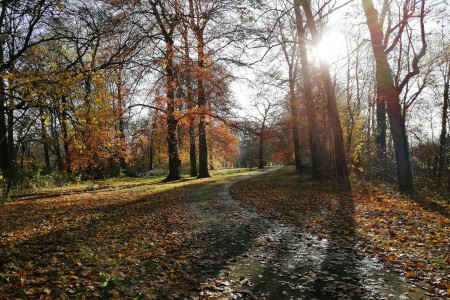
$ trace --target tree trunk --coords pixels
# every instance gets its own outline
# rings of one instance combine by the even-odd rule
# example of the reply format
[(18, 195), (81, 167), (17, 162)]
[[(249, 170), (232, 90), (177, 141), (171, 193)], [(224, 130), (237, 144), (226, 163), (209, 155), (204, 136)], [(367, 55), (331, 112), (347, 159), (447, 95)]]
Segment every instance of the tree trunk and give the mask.
[(447, 122), (449, 106), (450, 82), (450, 65), (446, 65), (448, 70), (445, 78), (443, 99), (444, 103), (443, 104), (442, 115), (441, 128), (439, 149), (439, 153), (438, 176), (438, 184), (444, 185), (445, 180), (445, 176), (447, 172), (447, 149), (448, 145), (447, 136)]
[(150, 141), (149, 158), (149, 170), (153, 170), (154, 168), (154, 141), (152, 138)]
[[(387, 148), (386, 141), (387, 135), (386, 112), (386, 103), (385, 99), (381, 95), (381, 90), (379, 93), (377, 90), (376, 105), (376, 121), (377, 127), (375, 132), (376, 136), (376, 146), (377, 162), (379, 169), (379, 173), (381, 177), (386, 177), (386, 173), (388, 169), (387, 166)], [(377, 70), (377, 78), (382, 75), (378, 75), (378, 67)]]
[(174, 56), (174, 45), (170, 42), (166, 42), (166, 48), (167, 62), (166, 71), (167, 77), (166, 75), (167, 84), (166, 88), (167, 100), (167, 118), (168, 134), (167, 138), (168, 144), (169, 170), (169, 174), (165, 180), (166, 181), (172, 181), (181, 179), (180, 166), (181, 168), (181, 162), (179, 158), (178, 145), (177, 133), (178, 121), (175, 115), (175, 86), (176, 88), (175, 75), (173, 62)]
[(300, 171), (302, 169), (301, 154), (301, 147), (299, 135), (299, 113), (298, 98), (295, 89), (295, 79), (293, 75), (292, 64), (289, 64), (289, 77), (290, 99), (289, 97), (290, 103), (292, 122), (292, 128), (294, 148), (295, 168)]
[(262, 139), (260, 139), (258, 145), (258, 169), (263, 169), (264, 167), (264, 143)]
[(303, 83), (303, 91), (305, 103), (305, 110), (307, 118), (308, 126), (309, 143), (312, 167), (312, 178), (316, 180), (322, 180), (324, 175), (323, 172), (323, 162), (321, 154), (322, 148), (320, 139), (320, 135), (316, 131), (318, 127), (315, 111), (315, 105), (313, 100), (311, 78), (306, 48), (306, 42), (305, 33), (303, 27), (303, 22), (299, 4), (297, 0), (294, 0), (294, 10), (296, 18), (296, 23), (301, 67)]
[(10, 159), (13, 164), (14, 162), (16, 157), (16, 153), (14, 143), (14, 111), (13, 106), (14, 108), (14, 103), (10, 103), (13, 104), (8, 108), (7, 113), (8, 133), (8, 143)]
[(150, 134), (150, 140), (149, 159), (149, 170), (153, 170), (154, 168), (154, 161), (155, 147), (154, 147), (156, 132), (155, 133), (156, 127), (156, 114), (152, 123)]
[[(184, 57), (186, 64), (186, 87), (187, 101), (188, 115), (189, 147), (190, 171), (190, 177), (195, 177), (198, 175), (197, 166), (196, 139), (195, 130), (195, 118), (193, 110), (195, 106), (194, 100), (194, 96), (192, 84), (192, 70), (190, 69), (192, 66), (192, 60), (190, 57), (190, 49), (188, 37), (188, 28), (183, 28), (182, 32), (182, 36), (184, 44)], [(193, 10), (193, 4), (191, 0), (190, 3), (191, 10)], [(189, 13), (191, 13), (191, 18), (193, 18), (193, 11)]]
[(3, 77), (0, 77), (0, 166), (4, 176), (8, 176), (12, 168), (11, 156), (10, 155), (8, 141), (8, 130), (6, 120), (6, 95), (4, 79)]
[(368, 27), (370, 32), (372, 47), (375, 59), (377, 74), (377, 98), (380, 97), (386, 101), (386, 109), (389, 119), (394, 146), (396, 161), (399, 186), (399, 191), (406, 193), (414, 192), (414, 187), (407, 139), (405, 123), (402, 114), (399, 96), (399, 91), (395, 85), (392, 73), (382, 42), (383, 36), (382, 29), (377, 19), (378, 15), (371, 0), (362, 0), (363, 5)]
[(68, 111), (67, 113), (68, 107), (67, 100), (66, 96), (62, 96), (61, 99), (62, 110), (61, 115), (61, 121), (60, 119), (61, 126), (62, 136), (64, 155), (64, 160), (65, 170), (67, 174), (71, 174), (72, 172), (72, 166), (69, 148), (68, 131), (67, 127), (68, 119)]
[(301, 147), (299, 133), (299, 128), (298, 105), (298, 99), (295, 93), (295, 90), (291, 88), (290, 105), (291, 105), (292, 127), (293, 138), (294, 148), (295, 168), (300, 171), (302, 169), (301, 152)]
[[(350, 187), (349, 173), (346, 159), (343, 135), (337, 107), (335, 91), (330, 77), (328, 64), (324, 60), (320, 60), (320, 73), (322, 81), (323, 82), (326, 96), (328, 113), (333, 136), (334, 156), (335, 160), (337, 181), (345, 187)], [(316, 46), (320, 44), (320, 35), (314, 22), (314, 18), (307, 0), (300, 1), (305, 13), (308, 28), (310, 30), (313, 41)]]
[(51, 168), (50, 159), (47, 130), (45, 122), (46, 118), (42, 109), (40, 109), (41, 132), (41, 141), (43, 146), (44, 154), (45, 167), (48, 171)]
[(299, 107), (298, 103), (299, 101), (296, 89), (297, 71), (297, 65), (298, 61), (296, 59), (298, 56), (297, 49), (296, 45), (292, 50), (292, 53), (288, 53), (287, 46), (288, 42), (283, 33), (283, 29), (280, 23), (280, 32), (282, 44), (282, 50), (284, 54), (286, 61), (288, 65), (289, 85), (289, 90), (290, 94), (289, 99), (292, 122), (292, 128), (294, 151), (295, 167), (299, 172), (302, 168), (301, 155), (301, 146), (299, 136)]
[(214, 163), (214, 158), (212, 148), (211, 142), (209, 142), (208, 145), (209, 162), (209, 169), (211, 170), (215, 170)]
[(127, 168), (125, 157), (125, 147), (126, 145), (125, 132), (124, 111), (124, 97), (123, 93), (122, 74), (123, 70), (121, 65), (118, 70), (117, 85), (118, 92), (117, 96), (118, 104), (117, 102), (118, 126), (120, 145), (119, 144), (120, 149), (120, 156), (119, 160), (121, 171), (125, 171)]
[(56, 157), (56, 165), (59, 172), (61, 172), (65, 169), (63, 169), (63, 165), (59, 138), (60, 138), (58, 133), (56, 120), (57, 118), (55, 111), (59, 111), (59, 106), (58, 108), (54, 109), (56, 108), (51, 109), (51, 113), (50, 118), (51, 116), (51, 123), (50, 121), (51, 127), (51, 135), (54, 142), (53, 147), (54, 152)]
[(191, 118), (189, 121), (189, 146), (190, 166), (190, 176), (195, 178), (198, 174), (197, 169), (197, 159), (196, 146), (196, 142), (195, 127), (194, 122)]
[(200, 74), (198, 74), (197, 85), (198, 98), (199, 116), (199, 123), (198, 127), (199, 139), (199, 173), (198, 178), (205, 178), (210, 177), (208, 169), (208, 149), (207, 145), (206, 124), (206, 115), (205, 113), (207, 100), (206, 97), (206, 93), (204, 85), (205, 59), (204, 50), (203, 31), (197, 33), (197, 39), (198, 47), (197, 45), (198, 55), (198, 63)]

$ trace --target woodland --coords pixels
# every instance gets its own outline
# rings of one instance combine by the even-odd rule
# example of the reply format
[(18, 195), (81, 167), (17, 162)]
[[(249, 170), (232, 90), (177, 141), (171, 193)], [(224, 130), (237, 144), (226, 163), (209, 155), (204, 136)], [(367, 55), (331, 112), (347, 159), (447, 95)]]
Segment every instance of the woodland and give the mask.
[[(450, 9), (446, 0), (53, 0), (0, 0), (0, 253), (0, 299), (102, 298), (161, 299), (281, 299), (288, 295), (322, 299), (389, 299), (450, 298), (450, 133), (449, 116), (450, 74)], [(397, 285), (372, 290), (362, 275), (355, 275), (357, 285), (324, 262), (341, 259), (329, 253), (321, 266), (329, 273), (315, 270), (315, 282), (307, 282), (311, 274), (296, 275), (269, 291), (262, 278), (275, 275), (241, 273), (236, 265), (230, 272), (221, 273), (229, 263), (253, 258), (264, 266), (276, 247), (283, 253), (292, 247), (274, 234), (261, 240), (265, 226), (279, 227), (280, 221), (300, 229), (308, 249), (329, 250), (351, 256), (342, 267), (352, 274), (351, 263), (367, 270), (371, 258), (401, 278)], [(290, 275), (281, 262), (270, 267)], [(246, 224), (248, 215), (256, 221)], [(300, 253), (310, 253), (299, 246)]]

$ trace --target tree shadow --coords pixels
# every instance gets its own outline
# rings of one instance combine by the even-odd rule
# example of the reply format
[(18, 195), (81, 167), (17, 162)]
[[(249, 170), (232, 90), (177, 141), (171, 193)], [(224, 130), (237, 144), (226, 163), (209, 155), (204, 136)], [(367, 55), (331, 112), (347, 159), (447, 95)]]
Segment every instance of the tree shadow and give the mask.
[[(298, 240), (290, 233), (280, 239), (284, 244), (279, 249), (276, 254), (265, 268), (252, 290), (255, 293), (264, 293), (266, 299), (283, 299), (287, 297), (300, 297), (306, 299), (362, 299), (363, 289), (360, 283), (361, 274), (358, 269), (358, 260), (353, 248), (355, 241), (354, 237), (355, 223), (353, 216), (354, 207), (352, 198), (348, 193), (339, 197), (338, 205), (333, 209), (333, 218), (336, 222), (328, 240), (319, 238), (306, 232), (297, 233)], [(277, 273), (273, 270), (282, 270)]]
[[(339, 298), (345, 292), (345, 299), (354, 294), (353, 299), (361, 299), (360, 275), (357, 268), (357, 257), (353, 251), (355, 223), (353, 218), (354, 206), (353, 200), (350, 194), (345, 194), (340, 197), (331, 217), (337, 221), (331, 234), (331, 239), (325, 244), (318, 238), (294, 226), (279, 222), (270, 217), (251, 213), (251, 208), (246, 205), (238, 204), (246, 210), (250, 210), (249, 214), (244, 212), (245, 219), (229, 218), (225, 220), (218, 219), (209, 223), (209, 229), (193, 238), (194, 242), (201, 245), (203, 255), (191, 262), (197, 266), (193, 271), (193, 275), (199, 283), (205, 282), (209, 279), (229, 277), (236, 295), (240, 297), (259, 297), (263, 295), (265, 299), (286, 299), (292, 297), (327, 299)], [(207, 214), (214, 215), (221, 212), (228, 217), (227, 207), (220, 207), (206, 206)]]
[[(209, 199), (203, 203), (199, 203), (201, 200), (194, 194), (190, 200), (190, 205), (196, 205), (200, 206), (195, 210), (201, 210), (206, 223), (205, 230), (199, 228), (187, 243), (197, 255), (191, 257), (190, 262), (192, 266), (192, 275), (196, 282), (200, 285), (209, 279), (215, 278), (230, 262), (243, 255), (249, 251), (255, 243), (257, 238), (268, 230), (268, 225), (259, 221), (256, 215), (247, 215), (245, 219), (240, 213), (232, 212), (233, 208), (226, 205), (219, 199)], [(222, 197), (231, 197), (227, 191)], [(199, 217), (194, 215), (195, 218)]]
[(358, 270), (359, 261), (354, 250), (356, 244), (355, 229), (356, 227), (354, 217), (355, 205), (352, 197), (350, 193), (340, 192), (337, 197), (337, 202), (330, 217), (335, 221), (330, 232), (329, 241), (327, 248), (325, 257), (321, 264), (319, 274), (312, 285), (314, 296), (318, 299), (362, 299), (363, 295), (363, 288), (360, 283), (362, 274)]
[[(103, 194), (99, 199), (91, 200), (89, 204), (70, 198), (63, 200), (58, 204), (52, 199), (41, 201), (23, 201), (8, 208), (8, 216), (2, 214), (2, 224), (5, 234), (0, 235), (0, 297), (35, 298), (45, 297), (58, 298), (95, 298), (134, 297), (155, 294), (165, 295), (167, 290), (175, 290), (178, 285), (177, 272), (183, 273), (180, 256), (187, 253), (182, 241), (186, 239), (189, 223), (183, 212), (184, 192), (175, 188), (167, 191), (155, 191), (150, 194), (144, 191), (136, 197), (128, 191), (121, 191), (111, 199), (112, 194)], [(188, 280), (180, 279), (180, 290), (191, 284)], [(193, 184), (188, 190), (196, 189), (201, 184)], [(62, 211), (60, 206), (67, 206)], [(20, 236), (14, 235), (20, 231)]]
[(412, 200), (422, 208), (426, 210), (431, 212), (436, 213), (446, 218), (450, 218), (450, 208), (440, 204), (433, 200), (417, 193), (413, 195), (409, 198)]

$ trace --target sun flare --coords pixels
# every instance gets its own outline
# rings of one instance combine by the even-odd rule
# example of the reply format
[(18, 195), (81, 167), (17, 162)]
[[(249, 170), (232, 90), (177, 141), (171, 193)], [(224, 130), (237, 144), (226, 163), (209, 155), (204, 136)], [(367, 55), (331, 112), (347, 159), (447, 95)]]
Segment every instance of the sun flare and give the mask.
[(322, 40), (317, 47), (316, 50), (318, 58), (325, 61), (330, 64), (338, 60), (342, 55), (344, 47), (344, 36), (339, 33), (328, 33), (323, 35)]

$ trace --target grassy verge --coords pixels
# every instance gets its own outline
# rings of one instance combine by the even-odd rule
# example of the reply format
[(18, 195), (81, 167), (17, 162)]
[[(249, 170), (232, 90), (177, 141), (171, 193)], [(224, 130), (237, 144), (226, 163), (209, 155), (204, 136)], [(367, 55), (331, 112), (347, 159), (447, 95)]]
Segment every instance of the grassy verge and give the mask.
[[(115, 189), (124, 189), (160, 183), (166, 176), (153, 176), (149, 177), (125, 177), (111, 178), (100, 180), (92, 180), (70, 183), (60, 186), (56, 186), (50, 183), (37, 185), (31, 190), (20, 190), (13, 193), (13, 198), (34, 197), (53, 197), (62, 194), (69, 194), (81, 192), (92, 191)], [(210, 171), (211, 177), (219, 177), (229, 175), (242, 174), (251, 171), (249, 168), (233, 168), (231, 169), (219, 169)], [(187, 174), (183, 174), (183, 180), (190, 180), (195, 179), (195, 177), (191, 177)]]
[(365, 184), (356, 184), (352, 193), (341, 192), (332, 187), (314, 183), (299, 175), (293, 169), (285, 168), (284, 169), (238, 183), (233, 188), (233, 196), (255, 206), (261, 211), (304, 228), (343, 247), (351, 247), (362, 256), (375, 256), (382, 260), (387, 268), (400, 272), (406, 280), (414, 282), (424, 288), (432, 295), (444, 298), (450, 296), (450, 205), (437, 199), (425, 196), (412, 198), (401, 196), (385, 186), (372, 186)]

